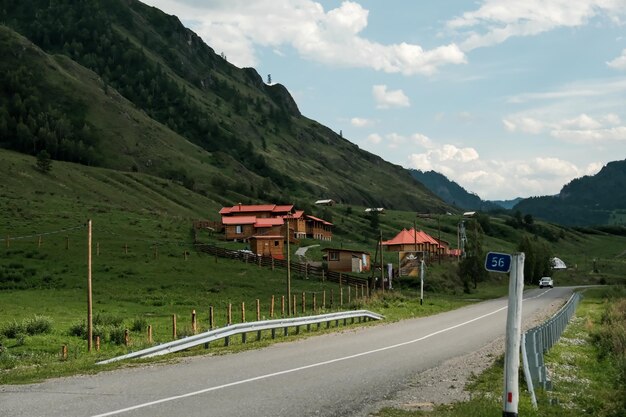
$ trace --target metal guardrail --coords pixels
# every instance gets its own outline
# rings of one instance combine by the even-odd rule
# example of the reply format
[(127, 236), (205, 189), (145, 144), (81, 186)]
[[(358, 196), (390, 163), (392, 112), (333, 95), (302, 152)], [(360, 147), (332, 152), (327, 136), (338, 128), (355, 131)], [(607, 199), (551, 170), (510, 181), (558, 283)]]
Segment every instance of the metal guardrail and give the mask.
[(541, 385), (543, 389), (551, 389), (551, 382), (547, 377), (543, 354), (556, 344), (571, 318), (574, 314), (579, 302), (582, 297), (580, 293), (575, 292), (561, 309), (548, 320), (542, 324), (529, 330), (523, 334), (523, 341), (522, 352), (524, 362), (528, 364), (531, 378), (531, 383), (529, 383), (529, 391), (533, 390), (531, 387)]
[(333, 320), (338, 323), (341, 319), (345, 322), (349, 319), (382, 320), (384, 316), (365, 310), (354, 310), (356, 311), (339, 312), (313, 316), (249, 322), (236, 324), (215, 329), (202, 333), (127, 354), (98, 362), (96, 364), (105, 364), (128, 359), (152, 357), (180, 351), (203, 344), (207, 344), (214, 341), (228, 338), (235, 335), (268, 330), (284, 329), (285, 336), (288, 335), (288, 329), (295, 326), (298, 331), (300, 326), (309, 326), (326, 322), (328, 327)]

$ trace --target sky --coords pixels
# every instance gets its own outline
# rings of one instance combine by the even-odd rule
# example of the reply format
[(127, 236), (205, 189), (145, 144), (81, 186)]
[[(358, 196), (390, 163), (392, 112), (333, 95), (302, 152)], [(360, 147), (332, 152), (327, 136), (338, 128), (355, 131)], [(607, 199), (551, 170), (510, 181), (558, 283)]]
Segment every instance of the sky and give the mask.
[(324, 124), (360, 147), (402, 167), (437, 171), (484, 199), (494, 200), (558, 194), (563, 185), (578, 177), (596, 174), (607, 162), (626, 159), (626, 0), (448, 0), (440, 2), (421, 0), (358, 0), (354, 1), (314, 0), (143, 0), (148, 4), (179, 17), (183, 24), (198, 34), (207, 44), (237, 67), (254, 67), (265, 81), (283, 84), (294, 97), (303, 115)]

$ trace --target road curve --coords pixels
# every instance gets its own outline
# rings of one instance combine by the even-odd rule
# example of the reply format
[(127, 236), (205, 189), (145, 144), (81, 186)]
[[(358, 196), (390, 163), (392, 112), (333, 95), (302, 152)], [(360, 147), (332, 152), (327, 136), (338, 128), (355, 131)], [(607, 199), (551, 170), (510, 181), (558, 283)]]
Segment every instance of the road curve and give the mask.
[[(0, 386), (0, 416), (25, 417), (53, 416), (76, 417), (229, 416), (365, 416), (373, 405), (403, 388), (410, 377), (444, 361), (479, 349), (495, 339), (504, 335), (507, 300), (498, 298), (434, 316), (322, 335), (292, 342), (276, 344), (266, 348), (227, 355), (194, 357), (177, 364), (148, 366), (52, 380), (36, 384), (13, 386)], [(572, 288), (559, 287), (552, 289), (534, 289), (524, 292), (523, 321), (527, 321), (556, 301), (565, 300), (572, 294)]]

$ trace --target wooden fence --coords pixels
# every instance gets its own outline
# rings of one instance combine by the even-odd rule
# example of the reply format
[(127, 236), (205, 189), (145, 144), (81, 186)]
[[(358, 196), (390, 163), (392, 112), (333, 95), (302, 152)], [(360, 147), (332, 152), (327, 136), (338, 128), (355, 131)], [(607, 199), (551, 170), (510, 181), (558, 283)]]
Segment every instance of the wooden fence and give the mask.
[[(327, 271), (322, 267), (300, 262), (295, 262), (291, 261), (290, 265), (292, 273), (297, 274), (307, 279), (317, 279), (323, 281), (337, 282), (341, 285), (356, 286), (364, 285), (368, 288), (369, 279), (352, 275), (346, 273), (331, 271)], [(211, 245), (206, 244), (197, 246), (200, 251), (219, 257), (239, 260), (243, 262), (259, 265), (261, 267), (280, 268), (287, 269), (287, 261), (282, 259), (276, 259), (269, 256), (260, 256), (248, 251), (227, 249)]]

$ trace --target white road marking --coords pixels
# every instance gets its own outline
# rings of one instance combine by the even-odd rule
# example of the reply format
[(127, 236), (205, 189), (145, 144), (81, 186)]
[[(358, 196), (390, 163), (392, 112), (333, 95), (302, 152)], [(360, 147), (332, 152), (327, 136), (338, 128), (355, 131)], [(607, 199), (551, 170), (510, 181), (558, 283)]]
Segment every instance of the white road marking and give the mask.
[[(109, 412), (90, 416), (93, 417), (105, 417), (117, 415), (131, 411), (163, 403), (194, 396), (256, 381), (296, 372), (347, 360), (380, 352), (397, 348), (422, 341), (445, 332), (461, 327), (490, 316), (507, 309), (509, 307), (505, 306), (491, 312), (467, 321), (429, 334), (416, 339), (356, 354), (338, 358), (281, 371), (258, 376), (200, 390), (184, 394), (173, 396), (120, 409)], [(534, 299), (540, 297), (550, 291), (550, 289), (538, 295), (526, 299)]]

